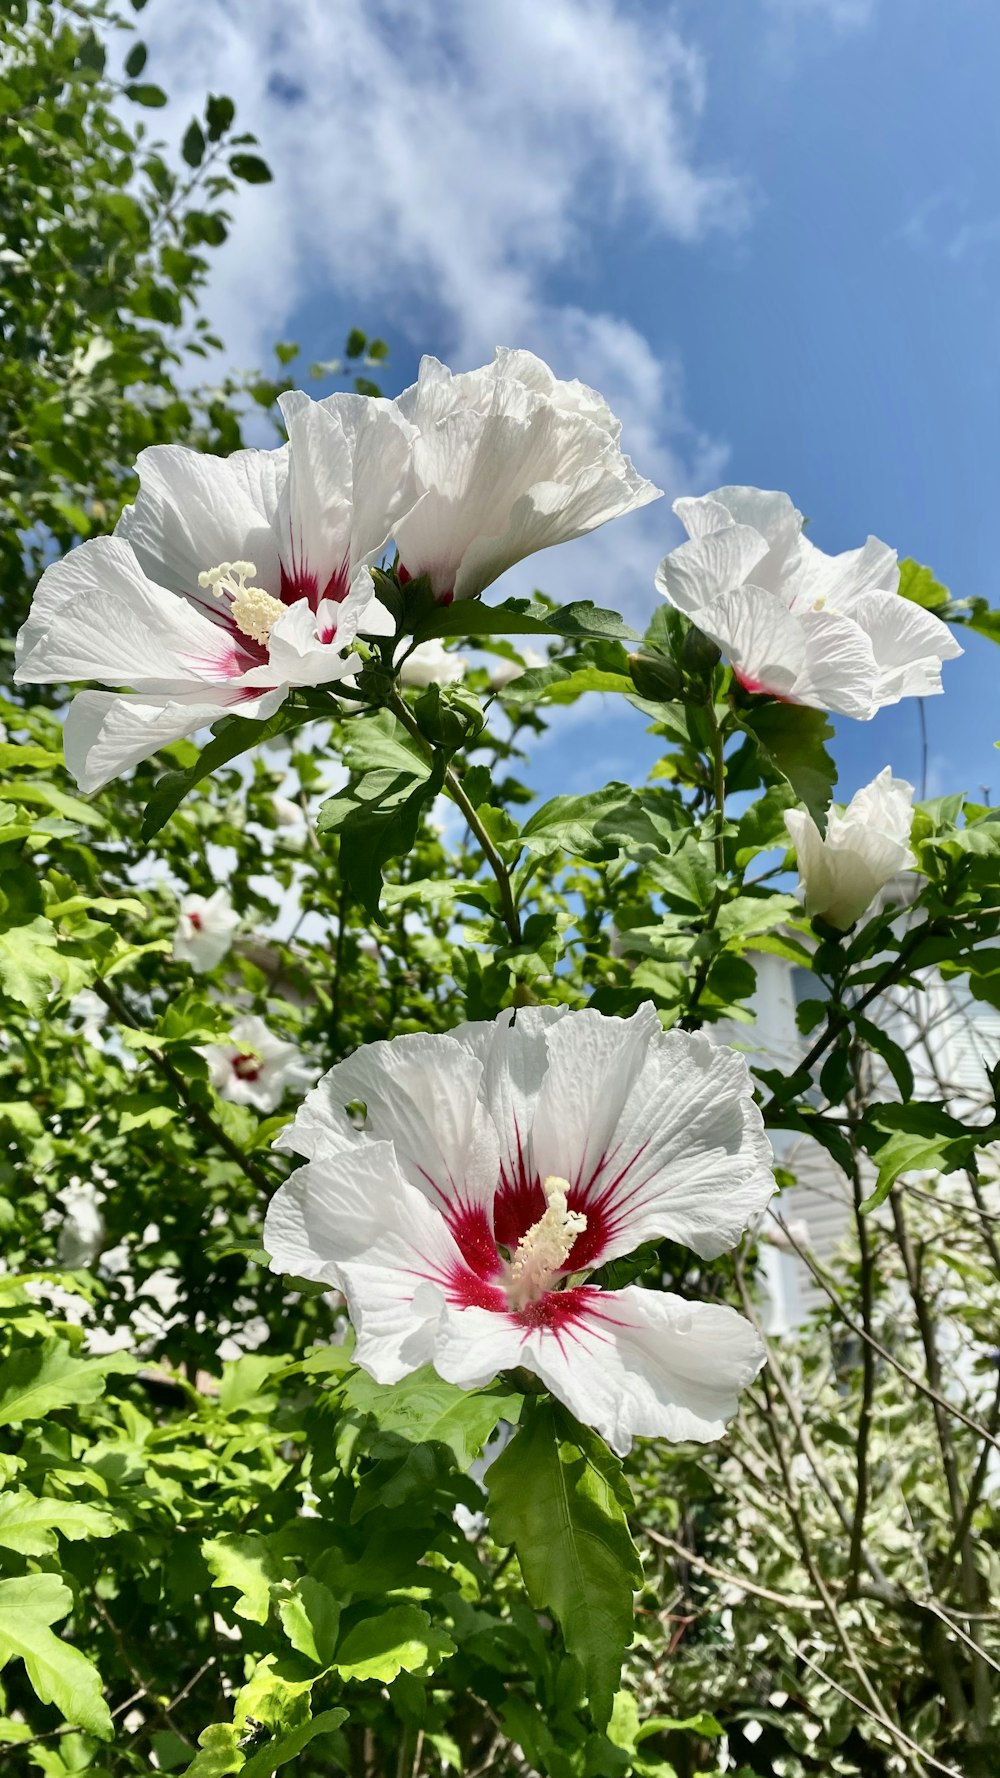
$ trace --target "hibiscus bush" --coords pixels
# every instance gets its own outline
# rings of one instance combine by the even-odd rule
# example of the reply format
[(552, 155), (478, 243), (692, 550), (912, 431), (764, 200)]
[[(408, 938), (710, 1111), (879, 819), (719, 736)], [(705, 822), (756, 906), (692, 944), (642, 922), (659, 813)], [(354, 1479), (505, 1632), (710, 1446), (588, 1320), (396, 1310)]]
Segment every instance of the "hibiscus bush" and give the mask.
[[(0, 1225), (0, 1743), (12, 1774), (389, 1775), (542, 1773), (561, 1778), (993, 1772), (1000, 1717), (993, 1492), (999, 1427), (996, 1073), (953, 1080), (928, 1010), (999, 1006), (1000, 813), (956, 796), (921, 802), (886, 766), (841, 810), (831, 716), (867, 721), (901, 698), (938, 694), (964, 628), (993, 633), (997, 619), (876, 539), (836, 557), (815, 546), (789, 496), (735, 487), (675, 503), (689, 539), (652, 564), (644, 624), (591, 602), (509, 597), (501, 581), (515, 563), (655, 501), (601, 395), (516, 349), (461, 375), (425, 358), (414, 386), (390, 401), (365, 380), (322, 399), (261, 379), (248, 393), (280, 408), (276, 447), (245, 447), (235, 382), (214, 396), (214, 434), (170, 382), (185, 311), (141, 295), (216, 143), (229, 162), (207, 181), (263, 177), (219, 99), (183, 139), (188, 184), (119, 120), (123, 102), (157, 107), (131, 37), (121, 82), (106, 73), (100, 3), (51, 11), (16, 6), (2, 72), (53, 160), (87, 120), (109, 146), (80, 215), (132, 184), (137, 155), (164, 217), (126, 268), (107, 390), (88, 384), (74, 413), (85, 438), (114, 401), (114, 470), (44, 452), (22, 336), (10, 411), (26, 410), (1, 498), (17, 656), (0, 745)], [(572, 713), (600, 775), (601, 698), (618, 700), (658, 743), (649, 777), (538, 799), (531, 752)], [(769, 1256), (784, 1247), (816, 1281), (824, 1305), (800, 1333), (767, 1335)], [(829, 1266), (815, 1257), (795, 1203), (818, 1164), (843, 1197), (847, 1245)], [(761, 972), (774, 959), (798, 973), (795, 1053), (757, 1037)], [(52, 226), (25, 232), (19, 314), (42, 324)], [(85, 265), (51, 352), (84, 353)], [(149, 350), (153, 388), (124, 399), (127, 355)], [(361, 371), (384, 354), (357, 332), (344, 355)], [(204, 266), (168, 261), (194, 300)], [(52, 117), (36, 92), (56, 58)]]

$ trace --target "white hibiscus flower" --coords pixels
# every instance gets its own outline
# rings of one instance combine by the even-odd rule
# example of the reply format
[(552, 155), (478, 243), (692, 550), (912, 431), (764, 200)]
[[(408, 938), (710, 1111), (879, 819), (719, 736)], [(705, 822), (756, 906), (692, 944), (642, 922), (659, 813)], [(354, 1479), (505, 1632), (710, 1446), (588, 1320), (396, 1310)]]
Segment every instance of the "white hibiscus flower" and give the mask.
[[(620, 1453), (639, 1435), (706, 1441), (719, 1436), (765, 1356), (755, 1329), (733, 1309), (634, 1286), (609, 1291), (584, 1281), (590, 1272), (650, 1241), (668, 1235), (708, 1259), (731, 1247), (774, 1192), (770, 1152), (743, 1058), (699, 1035), (663, 1031), (648, 1004), (627, 1021), (563, 1009), (523, 1009), (443, 1035), (415, 1035), (364, 1046), (325, 1076), (275, 1143), (309, 1160), (280, 1188), (268, 1211), (264, 1238), (275, 1270), (321, 1281), (345, 1293), (357, 1335), (356, 1360), (379, 1381), (389, 1383), (430, 1361), (444, 1379), (465, 1387), (483, 1386), (502, 1370), (525, 1367)], [(351, 1120), (360, 1103), (367, 1113), (360, 1130)]]
[(434, 683), (442, 686), (462, 680), (468, 664), (465, 658), (446, 649), (440, 640), (433, 639), (417, 646), (400, 665), (399, 677), (402, 684), (415, 688), (425, 688)]
[(210, 898), (191, 893), (182, 899), (174, 938), (172, 954), (175, 960), (189, 963), (196, 974), (204, 973), (215, 967), (229, 951), (233, 936), (240, 923), (240, 915), (233, 909), (228, 891), (221, 885)]
[(349, 652), (359, 632), (390, 633), (391, 621), (376, 600), (368, 567), (382, 552), (398, 514), (411, 500), (411, 428), (391, 402), (338, 394), (318, 403), (297, 392), (280, 398), (290, 442), (276, 451), (242, 450), (224, 459), (173, 446), (155, 446), (139, 454), (140, 492), (111, 536), (86, 542), (45, 571), (17, 643), (17, 679), (24, 684), (93, 679), (132, 693), (84, 691), (75, 698), (65, 722), (66, 761), (83, 789), (93, 791), (168, 743), (233, 713), (262, 719), (274, 713), (293, 687), (332, 683), (356, 671), (362, 662)]
[(914, 868), (916, 861), (909, 845), (913, 819), (913, 785), (897, 778), (887, 766), (874, 780), (860, 790), (843, 812), (831, 808), (825, 836), (821, 835), (810, 813), (798, 810), (787, 811), (785, 821), (796, 851), (800, 875), (799, 889), (808, 915), (821, 917), (837, 930), (846, 931), (865, 913), (880, 890), (901, 871)]
[(249, 1105), (264, 1113), (274, 1112), (288, 1090), (301, 1094), (315, 1080), (316, 1070), (293, 1043), (277, 1038), (258, 1015), (247, 1015), (234, 1022), (229, 1043), (203, 1045), (198, 1052), (207, 1059), (212, 1084), (221, 1097), (232, 1102)]
[(498, 348), (493, 364), (457, 376), (432, 356), (421, 359), (417, 383), (397, 398), (398, 409), (417, 430), (413, 459), (418, 500), (394, 527), (402, 581), (426, 575), (439, 602), (475, 597), (509, 568), (532, 553), (583, 534), (660, 496), (661, 491), (640, 476), (619, 447), (621, 425), (598, 394), (577, 381), (559, 381), (544, 362), (526, 351)]
[(656, 588), (721, 647), (746, 689), (862, 720), (906, 696), (941, 692), (941, 663), (963, 652), (944, 622), (899, 596), (896, 552), (872, 536), (862, 548), (828, 557), (802, 533), (803, 518), (786, 494), (745, 487), (723, 487), (702, 498), (677, 500), (673, 507), (692, 539), (667, 555), (656, 574)]

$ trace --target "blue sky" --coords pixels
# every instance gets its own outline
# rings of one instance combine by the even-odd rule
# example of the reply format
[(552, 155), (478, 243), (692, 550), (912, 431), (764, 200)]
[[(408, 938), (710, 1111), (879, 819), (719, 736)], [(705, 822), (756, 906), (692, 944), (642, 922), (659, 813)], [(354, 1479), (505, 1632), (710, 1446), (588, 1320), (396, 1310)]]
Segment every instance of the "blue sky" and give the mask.
[[(352, 323), (390, 340), (389, 392), (411, 380), (423, 349), (462, 366), (484, 361), (497, 343), (525, 344), (602, 389), (625, 419), (625, 441), (639, 467), (675, 495), (734, 480), (788, 489), (828, 551), (857, 546), (870, 530), (932, 566), (955, 592), (992, 598), (999, 545), (1000, 109), (996, 103), (1000, 10), (989, 0), (704, 0), (668, 7), (652, 0), (349, 0), (240, 0), (170, 0), (142, 20), (165, 85), (178, 96), (171, 128), (206, 85), (233, 93), (277, 173), (275, 185), (245, 192), (210, 294), (215, 316), (237, 362), (259, 360), (275, 337), (300, 339), (305, 359), (331, 356)], [(641, 621), (654, 609), (653, 570), (678, 534), (666, 501), (594, 538), (537, 559), (503, 589), (592, 597)], [(966, 657), (945, 667), (945, 697), (927, 701), (931, 789), (1000, 790), (995, 647), (970, 637)], [(651, 757), (638, 715), (604, 703), (579, 709), (537, 764), (547, 791), (637, 773)], [(886, 764), (920, 783), (919, 715), (913, 699), (865, 724), (839, 723), (836, 750), (844, 796)]]

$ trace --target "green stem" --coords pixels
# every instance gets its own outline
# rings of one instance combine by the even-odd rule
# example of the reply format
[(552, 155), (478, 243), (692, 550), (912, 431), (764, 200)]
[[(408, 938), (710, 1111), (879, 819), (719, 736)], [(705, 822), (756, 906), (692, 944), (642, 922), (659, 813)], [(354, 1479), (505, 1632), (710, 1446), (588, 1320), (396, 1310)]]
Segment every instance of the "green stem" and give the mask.
[[(444, 770), (444, 782), (449, 794), (460, 810), (470, 831), (474, 834), (481, 851), (496, 879), (500, 894), (503, 918), (512, 943), (519, 946), (522, 942), (521, 925), (509, 873), (505, 864), (480, 820), (477, 812), (462, 787), (460, 777), (449, 764)], [(389, 707), (432, 762), (436, 752), (426, 738), (398, 691), (393, 691), (389, 701)]]

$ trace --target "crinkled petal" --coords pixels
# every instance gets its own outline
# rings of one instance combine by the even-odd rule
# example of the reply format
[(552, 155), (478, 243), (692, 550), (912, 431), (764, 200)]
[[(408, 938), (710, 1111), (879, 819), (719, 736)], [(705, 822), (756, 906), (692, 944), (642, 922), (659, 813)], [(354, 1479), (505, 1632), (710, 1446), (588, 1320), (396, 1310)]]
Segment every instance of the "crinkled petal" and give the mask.
[[(574, 1186), (569, 1205), (587, 1215), (588, 1223), (569, 1256), (567, 1271), (605, 1262), (665, 1236), (689, 1246), (703, 1258), (712, 1258), (735, 1246), (751, 1219), (763, 1209), (775, 1190), (771, 1153), (744, 1058), (700, 1035), (661, 1031), (650, 1006), (627, 1022), (581, 1014), (548, 1032), (550, 1063), (534, 1121), (534, 1156), (539, 1172), (561, 1174)], [(622, 1041), (622, 1025), (636, 1027), (630, 1044)], [(561, 1154), (571, 1157), (568, 1165), (558, 1165)]]
[(478, 1096), (483, 1067), (471, 1051), (447, 1036), (418, 1033), (365, 1045), (326, 1074), (300, 1108), (293, 1123), (280, 1133), (275, 1146), (308, 1156), (358, 1142), (346, 1106), (360, 1104), (366, 1107), (364, 1141), (391, 1141), (405, 1177), (433, 1202), (450, 1213), (490, 1205), (499, 1167), (496, 1136)]
[(530, 1007), (502, 1013), (496, 1020), (462, 1024), (449, 1034), (478, 1058), (483, 1070), (480, 1092), (499, 1140), (500, 1179), (494, 1204), (494, 1234), (499, 1243), (513, 1249), (521, 1235), (545, 1213), (545, 1202), (533, 1154), (532, 1133), (536, 1107), (548, 1063), (546, 1031), (570, 1014), (565, 1007)]
[(660, 563), (655, 579), (656, 588), (680, 610), (697, 621), (702, 607), (731, 592), (745, 583), (758, 562), (767, 554), (768, 545), (764, 537), (750, 526), (730, 524), (725, 528), (699, 537), (678, 547)]
[(450, 1281), (463, 1273), (463, 1261), (444, 1221), (424, 1195), (402, 1176), (390, 1143), (374, 1142), (346, 1153), (324, 1155), (293, 1174), (272, 1200), (265, 1219), (264, 1244), (271, 1257), (271, 1269), (331, 1284), (345, 1292), (357, 1335), (355, 1357), (379, 1382), (393, 1382), (432, 1358), (434, 1333)]
[(686, 1302), (678, 1297), (633, 1286), (613, 1293), (584, 1288), (566, 1294), (570, 1300), (550, 1325), (519, 1326), (517, 1317), (497, 1315), (483, 1308), (445, 1309), (436, 1334), (434, 1364), (443, 1378), (466, 1387), (481, 1385), (500, 1370), (522, 1366), (535, 1373), (580, 1421), (596, 1429), (617, 1453), (626, 1454), (636, 1436), (664, 1437), (674, 1442), (707, 1442), (719, 1438), (738, 1408), (740, 1392), (754, 1379), (766, 1357), (763, 1342), (749, 1322), (727, 1306)]
[(227, 715), (238, 714), (264, 721), (275, 712), (289, 692), (285, 685), (249, 697), (237, 688), (227, 702), (220, 699), (221, 688), (207, 688), (200, 694), (156, 702), (105, 692), (82, 691), (72, 702), (64, 723), (63, 740), (65, 763), (83, 791), (93, 792), (172, 741), (195, 734)]
[(229, 560), (251, 560), (255, 565), (254, 583), (277, 595), (280, 584), (280, 569), (275, 524), (289, 465), (286, 445), (274, 450), (241, 450), (224, 459), (181, 446), (152, 446), (139, 454), (140, 490), (134, 505), (124, 510), (115, 532), (130, 543), (147, 574), (161, 585), (186, 594), (211, 609), (213, 595), (198, 586), (198, 575)]
[(18, 637), (16, 679), (22, 683), (57, 683), (90, 678), (111, 685), (126, 684), (140, 691), (168, 693), (237, 677), (231, 636), (188, 601), (155, 584), (145, 576), (129, 544), (115, 536), (85, 542), (46, 570), (36, 590), (30, 614)]

